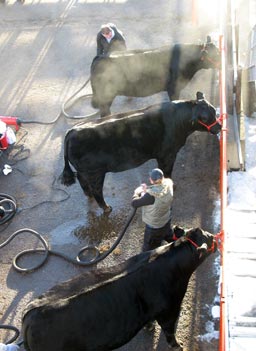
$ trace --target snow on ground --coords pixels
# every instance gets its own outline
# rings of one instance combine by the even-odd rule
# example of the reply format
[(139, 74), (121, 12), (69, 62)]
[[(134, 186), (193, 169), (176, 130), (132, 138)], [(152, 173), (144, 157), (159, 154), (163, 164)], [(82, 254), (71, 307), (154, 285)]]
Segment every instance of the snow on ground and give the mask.
[[(227, 295), (226, 302), (228, 326), (227, 336), (230, 351), (250, 351), (255, 349), (256, 341), (255, 325), (256, 317), (256, 271), (255, 267), (256, 257), (256, 171), (256, 118), (245, 117), (246, 128), (245, 155), (245, 171), (233, 172), (228, 173), (228, 201), (226, 213), (226, 243), (225, 276), (227, 288)], [(219, 339), (219, 332), (215, 330), (213, 322), (210, 326), (206, 326), (207, 333), (198, 337), (202, 340), (210, 342), (213, 339)], [(214, 304), (211, 309), (212, 317), (218, 321), (220, 316), (220, 310), (219, 306), (220, 294), (215, 299)], [(216, 233), (220, 218), (220, 204), (219, 201), (216, 205), (215, 217), (216, 219)], [(217, 258), (215, 264), (216, 271), (220, 271), (220, 259)]]
[(226, 242), (226, 249), (227, 255), (225, 273), (227, 285), (227, 309), (229, 345), (229, 351), (250, 351), (255, 349), (256, 341), (256, 330), (255, 326), (256, 316), (256, 294), (255, 296), (256, 285), (256, 182), (256, 118), (246, 117), (246, 134), (245, 145), (246, 151), (245, 168), (246, 172), (232, 172), (228, 174), (228, 202), (226, 224), (227, 237)]
[(246, 172), (231, 172), (228, 177), (229, 197), (228, 210), (252, 211), (256, 211), (256, 118), (252, 118), (246, 117), (246, 164), (245, 162)]

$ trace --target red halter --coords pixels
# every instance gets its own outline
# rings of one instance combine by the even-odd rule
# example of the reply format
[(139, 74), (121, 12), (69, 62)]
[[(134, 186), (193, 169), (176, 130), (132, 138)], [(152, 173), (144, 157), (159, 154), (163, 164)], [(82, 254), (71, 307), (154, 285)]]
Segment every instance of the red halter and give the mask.
[[(193, 241), (189, 238), (186, 238), (194, 247), (199, 248), (199, 246)], [(214, 243), (213, 241), (211, 247), (207, 249), (207, 252), (212, 252), (210, 253), (214, 252)]]
[[(201, 61), (207, 60), (207, 61), (211, 63), (216, 67), (214, 68), (219, 68), (220, 66), (220, 62), (212, 60), (208, 55), (204, 55), (202, 56), (201, 57)], [(208, 51), (205, 45), (202, 50), (201, 51), (201, 52), (206, 51), (208, 54)]]
[(214, 121), (216, 122), (211, 123), (213, 124), (208, 125), (199, 120), (197, 120), (198, 123), (205, 127), (208, 131), (209, 133), (210, 131), (210, 129), (220, 121), (222, 120), (219, 116), (219, 118)]

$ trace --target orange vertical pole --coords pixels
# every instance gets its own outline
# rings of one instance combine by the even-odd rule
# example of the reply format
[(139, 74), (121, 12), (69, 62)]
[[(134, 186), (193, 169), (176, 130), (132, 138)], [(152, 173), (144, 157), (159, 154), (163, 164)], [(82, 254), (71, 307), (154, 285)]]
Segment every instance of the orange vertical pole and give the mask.
[(197, 13), (197, 0), (192, 0), (192, 24), (195, 26), (197, 26), (198, 22)]
[(219, 43), (221, 54), (221, 60), (220, 83), (220, 113), (222, 120), (222, 128), (220, 142), (220, 185), (221, 207), (221, 239), (222, 243), (221, 248), (221, 282), (220, 289), (221, 287), (220, 296), (220, 332), (219, 347), (219, 351), (226, 351), (226, 315), (225, 292), (225, 279), (224, 272), (225, 250), (225, 231), (226, 227), (225, 222), (227, 202), (227, 122), (226, 99), (226, 65), (225, 54), (224, 39), (223, 35), (219, 38)]

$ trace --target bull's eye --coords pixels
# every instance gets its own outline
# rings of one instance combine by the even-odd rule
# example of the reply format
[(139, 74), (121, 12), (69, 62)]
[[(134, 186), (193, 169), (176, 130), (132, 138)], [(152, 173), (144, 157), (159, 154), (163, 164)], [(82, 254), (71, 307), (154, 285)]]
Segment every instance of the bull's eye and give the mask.
[(208, 122), (208, 118), (204, 116), (200, 116), (200, 120), (204, 123), (207, 123)]
[(209, 114), (206, 108), (204, 106), (201, 111), (199, 119), (204, 123), (207, 123), (208, 121), (209, 116), (207, 115)]

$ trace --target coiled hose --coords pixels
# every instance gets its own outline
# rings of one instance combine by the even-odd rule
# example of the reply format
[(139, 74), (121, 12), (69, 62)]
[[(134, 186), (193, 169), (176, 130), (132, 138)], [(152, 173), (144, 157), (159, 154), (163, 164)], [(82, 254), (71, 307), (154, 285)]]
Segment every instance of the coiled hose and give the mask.
[[(86, 246), (81, 249), (78, 253), (76, 260), (58, 251), (51, 250), (46, 240), (39, 233), (34, 230), (27, 228), (21, 229), (15, 232), (4, 242), (0, 245), (0, 249), (7, 245), (10, 242), (17, 236), (23, 233), (28, 233), (34, 236), (40, 241), (44, 248), (23, 250), (15, 256), (12, 263), (15, 270), (22, 273), (26, 273), (31, 272), (41, 267), (45, 263), (48, 258), (50, 254), (61, 257), (66, 260), (74, 264), (82, 266), (91, 266), (103, 260), (115, 249), (122, 239), (125, 233), (136, 213), (136, 209), (132, 209), (131, 213), (128, 218), (123, 228), (111, 248), (102, 254), (101, 255), (97, 246), (91, 245)], [(41, 261), (37, 264), (28, 268), (23, 268), (19, 266), (18, 262), (21, 257), (27, 254), (34, 254), (37, 253), (43, 254)], [(94, 251), (95, 253), (94, 258), (88, 261), (82, 260), (82, 254), (86, 251)]]
[[(10, 344), (12, 343), (19, 337), (20, 333), (20, 332), (16, 327), (9, 325), (0, 324), (0, 329), (11, 330), (15, 332), (13, 333), (15, 333), (13, 337), (12, 337), (6, 341), (6, 344)], [(16, 344), (19, 345), (23, 343), (23, 341), (22, 341), (18, 343)]]
[(4, 193), (0, 193), (0, 224), (3, 224), (10, 220), (15, 214), (17, 209), (16, 202), (15, 198), (9, 195)]

